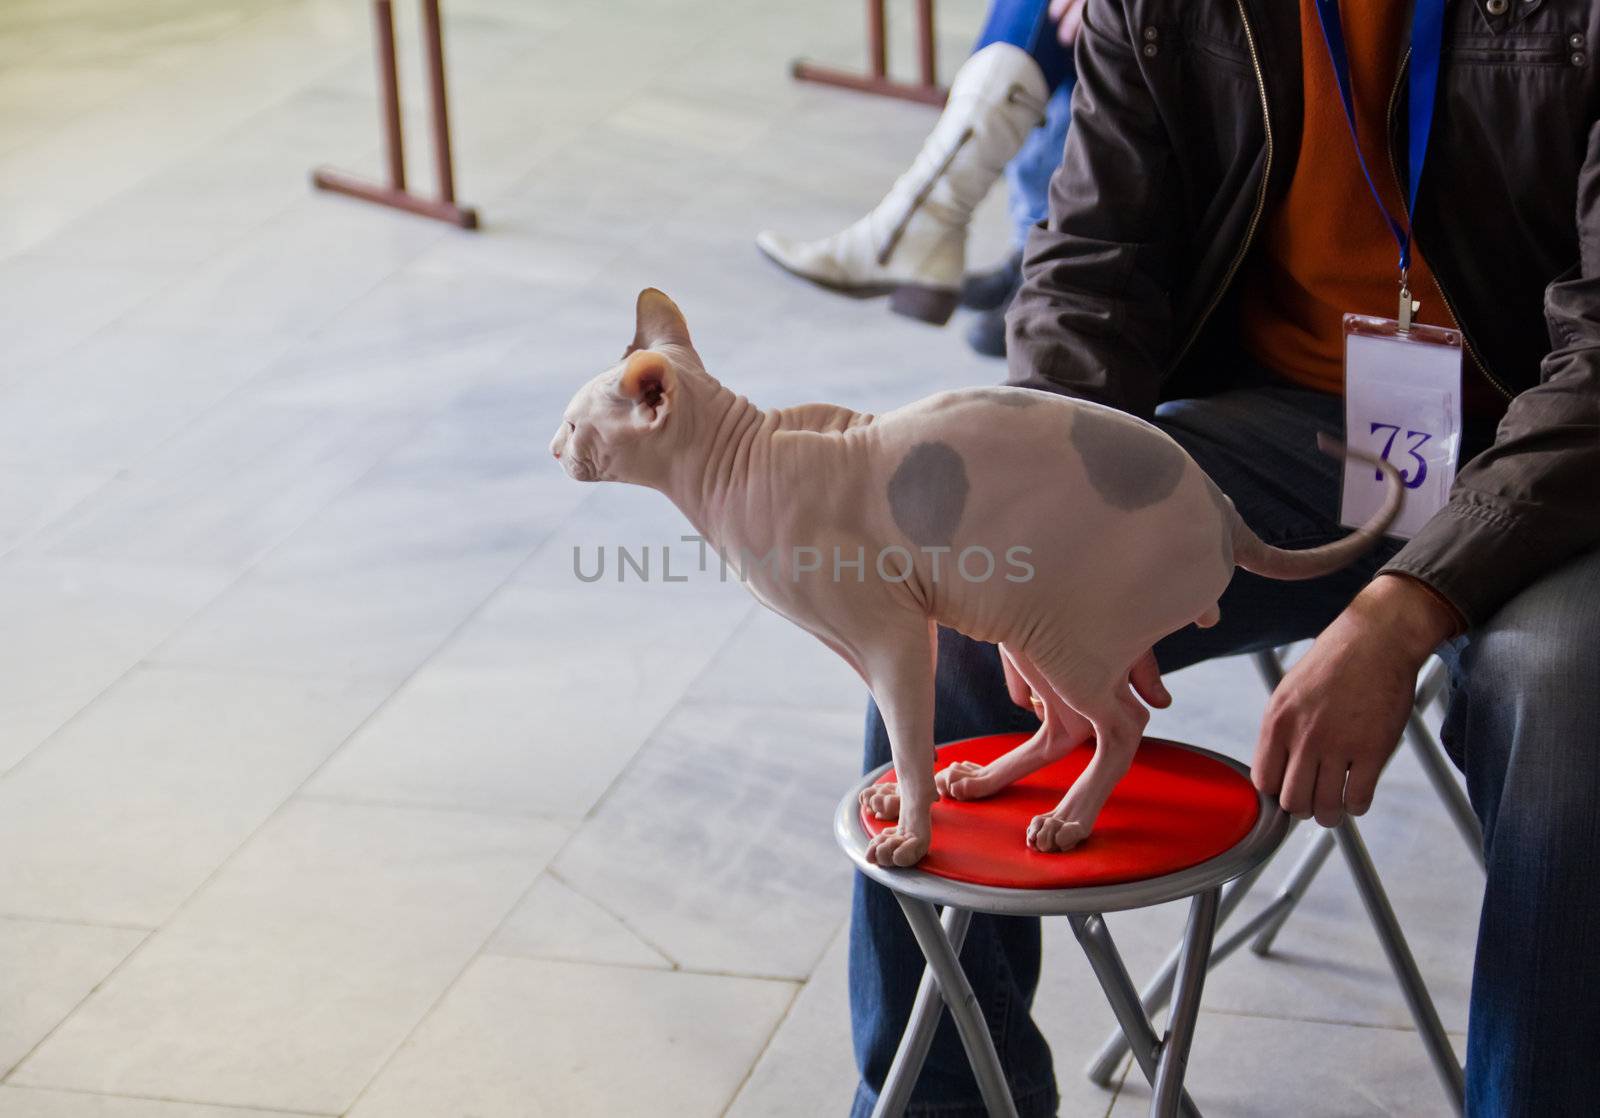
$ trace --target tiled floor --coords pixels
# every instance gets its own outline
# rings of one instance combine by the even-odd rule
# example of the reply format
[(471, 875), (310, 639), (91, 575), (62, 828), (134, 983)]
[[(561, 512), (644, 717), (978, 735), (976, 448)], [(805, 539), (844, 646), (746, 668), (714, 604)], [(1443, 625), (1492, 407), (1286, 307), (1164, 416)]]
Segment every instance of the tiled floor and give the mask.
[[(757, 259), (750, 238), (765, 223), (821, 233), (854, 216), (905, 161), (932, 120), (930, 110), (791, 83), (785, 65), (797, 53), (852, 63), (861, 51), (857, 0), (742, 5), (726, 0), (446, 0), (462, 193), (487, 219), (476, 235), (309, 192), (306, 172), (319, 161), (372, 172), (379, 159), (364, 0), (10, 0), (0, 12), (0, 850), (0, 1118), (707, 1116), (802, 1118), (842, 1113), (854, 1088), (843, 979), (849, 874), (829, 835), (830, 808), (858, 766), (861, 688), (827, 652), (710, 576), (679, 584), (582, 584), (571, 574), (572, 547), (673, 544), (685, 526), (657, 494), (567, 483), (543, 450), (563, 402), (630, 339), (633, 293), (654, 284), (678, 297), (713, 370), (767, 405), (826, 399), (876, 409), (1001, 375), (957, 337), (802, 288)], [(1209, 986), (1191, 1086), (1209, 1114), (1440, 1114), (1443, 1101), (1344, 873), (1331, 864), (1270, 958), (1230, 961)], [(1399, 758), (1366, 831), (1450, 1029), (1462, 1032), (1478, 881), (1409, 757)], [(1055, 1046), (1068, 1115), (1139, 1114), (1147, 1094), (1136, 1076), (1105, 1092), (1078, 1075), (1110, 1018), (1065, 929), (1052, 926), (1038, 1014)], [(1251, 671), (1235, 662), (1180, 674), (1158, 730), (1243, 753), (1262, 705)], [(1147, 971), (1177, 931), (1179, 912), (1113, 919), (1135, 971)], [(941, 4), (941, 54), (954, 65), (981, 15), (978, 0)], [(411, 3), (400, 3), (409, 107), (422, 124)], [(1002, 251), (998, 198), (980, 215), (979, 258)], [(412, 139), (413, 177), (429, 182), (420, 130)]]

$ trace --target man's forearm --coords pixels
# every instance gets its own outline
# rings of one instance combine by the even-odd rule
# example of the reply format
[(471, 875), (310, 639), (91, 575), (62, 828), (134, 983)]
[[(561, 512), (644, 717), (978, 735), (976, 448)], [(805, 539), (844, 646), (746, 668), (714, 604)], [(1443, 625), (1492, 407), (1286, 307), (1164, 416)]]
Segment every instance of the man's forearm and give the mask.
[(1420, 667), (1441, 643), (1459, 634), (1465, 627), (1463, 619), (1448, 601), (1421, 581), (1403, 573), (1389, 572), (1378, 575), (1353, 601), (1346, 611), (1361, 622), (1361, 629), (1370, 639), (1390, 641), (1408, 662)]

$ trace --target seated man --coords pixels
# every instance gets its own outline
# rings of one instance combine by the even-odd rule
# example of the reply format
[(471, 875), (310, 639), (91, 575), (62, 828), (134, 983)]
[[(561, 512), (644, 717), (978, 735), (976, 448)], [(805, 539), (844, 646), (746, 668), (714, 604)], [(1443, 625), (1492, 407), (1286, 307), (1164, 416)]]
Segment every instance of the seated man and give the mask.
[[(1415, 319), (1461, 330), (1462, 466), (1447, 500), (1405, 545), (1392, 541), (1358, 566), (1314, 583), (1274, 583), (1240, 572), (1222, 599), (1219, 626), (1178, 632), (1155, 648), (1162, 669), (1317, 636), (1270, 702), (1254, 758), (1255, 782), (1293, 814), (1326, 825), (1365, 811), (1403, 727), (1417, 670), (1437, 649), (1453, 673), (1445, 736), (1483, 826), (1488, 876), (1479, 925), (1467, 1050), (1468, 1113), (1483, 1116), (1591, 1114), (1600, 1095), (1600, 892), (1592, 867), (1600, 863), (1600, 687), (1600, 129), (1594, 48), (1600, 44), (1600, 6), (1568, 0), (1342, 1), (1342, 50), (1335, 50), (1313, 0), (1288, 8), (1247, 0), (1200, 5), (1176, 0), (1090, 0), (1079, 38), (1073, 120), (1046, 221), (1033, 232), (1008, 328), (1011, 382), (1095, 399), (1153, 419), (1193, 455), (1266, 542), (1307, 547), (1338, 538), (1341, 467), (1316, 453), (1314, 433), (1344, 430), (1344, 313), (1397, 317), (1402, 282), (1421, 304)], [(976, 917), (962, 954), (1024, 1116), (1054, 1115), (1058, 1103), (1049, 1049), (1028, 1015), (1040, 967), (1036, 920)], [(892, 897), (858, 878), (852, 925), (850, 994), (861, 1083), (855, 1113), (869, 1112), (908, 1015), (922, 960)], [(996, 649), (944, 633), (939, 648), (937, 741), (1037, 725), (1009, 694)], [(963, 1052), (946, 1018), (907, 1113), (952, 1118), (985, 1113)], [(882, 724), (869, 713), (866, 765), (889, 759)], [(1409, 274), (1396, 276), (1396, 244), (1409, 245)], [(1426, 15), (1443, 21), (1442, 40), (1426, 41)], [(1423, 54), (1442, 59), (1434, 87)], [(1421, 180), (1410, 209), (1401, 184)], [(1349, 119), (1338, 79), (1349, 74)]]

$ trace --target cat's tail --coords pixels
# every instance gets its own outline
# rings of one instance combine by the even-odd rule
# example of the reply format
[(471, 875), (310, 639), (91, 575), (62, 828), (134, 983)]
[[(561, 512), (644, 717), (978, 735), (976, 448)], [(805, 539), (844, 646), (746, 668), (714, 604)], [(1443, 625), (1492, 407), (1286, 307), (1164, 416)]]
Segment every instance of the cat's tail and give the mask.
[(1330, 544), (1303, 550), (1285, 550), (1265, 544), (1233, 513), (1232, 533), (1234, 561), (1239, 566), (1253, 573), (1277, 580), (1299, 580), (1319, 577), (1342, 569), (1362, 556), (1379, 541), (1400, 510), (1405, 490), (1404, 482), (1395, 468), (1385, 460), (1368, 452), (1348, 447), (1325, 435), (1318, 434), (1318, 447), (1324, 453), (1341, 460), (1349, 458), (1366, 463), (1383, 473), (1387, 485), (1384, 505), (1368, 522), (1348, 536)]

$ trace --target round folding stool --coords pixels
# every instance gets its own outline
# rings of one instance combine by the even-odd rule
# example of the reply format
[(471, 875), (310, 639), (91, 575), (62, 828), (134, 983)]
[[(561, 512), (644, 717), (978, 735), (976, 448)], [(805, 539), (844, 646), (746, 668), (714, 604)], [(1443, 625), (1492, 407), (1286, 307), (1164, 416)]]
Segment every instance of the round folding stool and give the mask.
[[(886, 868), (866, 861), (869, 838), (891, 824), (872, 817), (859, 804), (860, 791), (894, 776), (887, 764), (868, 775), (842, 801), (835, 817), (836, 838), (861, 872), (895, 893), (927, 962), (908, 1024), (874, 1110), (874, 1118), (899, 1118), (922, 1068), (944, 1005), (949, 1007), (991, 1116), (1015, 1118), (1016, 1111), (984, 1019), (958, 958), (973, 913), (1067, 917), (1153, 1092), (1151, 1115), (1199, 1114), (1182, 1085), (1216, 925), (1220, 887), (1270, 858), (1287, 832), (1289, 820), (1276, 803), (1256, 791), (1244, 765), (1206, 749), (1148, 737), (1103, 810), (1089, 839), (1068, 853), (1040, 854), (1025, 844), (1030, 819), (1054, 808), (1093, 753), (1083, 746), (986, 800), (960, 802), (942, 799), (934, 806), (930, 852), (916, 868)], [(1158, 1037), (1109, 934), (1102, 913), (1146, 907), (1192, 897), (1167, 1032)], [(986, 764), (1026, 740), (1023, 734), (1002, 734), (958, 741), (937, 749), (937, 767), (964, 760)]]

